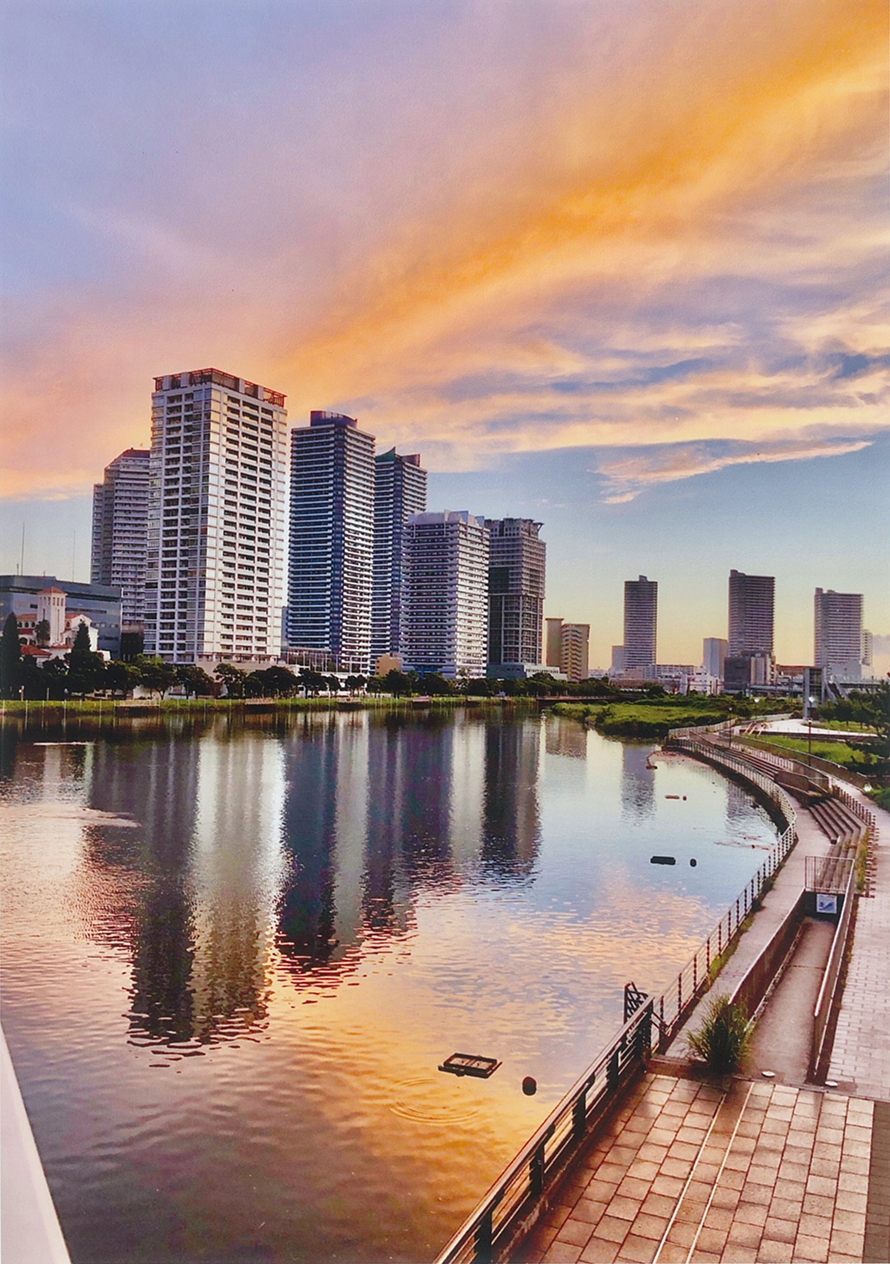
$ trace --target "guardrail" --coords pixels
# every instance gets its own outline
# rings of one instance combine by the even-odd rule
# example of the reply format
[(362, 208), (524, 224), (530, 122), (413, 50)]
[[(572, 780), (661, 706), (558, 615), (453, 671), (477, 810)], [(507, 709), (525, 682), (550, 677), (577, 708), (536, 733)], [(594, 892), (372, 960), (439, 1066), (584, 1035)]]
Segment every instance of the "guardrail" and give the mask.
[(665, 1049), (701, 995), (708, 989), (724, 955), (739, 934), (764, 889), (794, 845), (796, 815), (790, 799), (773, 781), (731, 754), (689, 739), (676, 743), (683, 751), (702, 746), (709, 761), (721, 764), (754, 784), (773, 801), (787, 824), (762, 865), (686, 965), (658, 998), (648, 998), (570, 1089), (438, 1255), (434, 1264), (489, 1264), (505, 1257), (512, 1245), (531, 1228), (548, 1205), (547, 1196), (598, 1121), (614, 1105), (618, 1093), (643, 1071), (655, 1039), (658, 1053)]
[(836, 929), (814, 1012), (810, 1064), (808, 1078), (817, 1083), (824, 1080), (827, 1070), (826, 1064), (830, 1051), (828, 1037), (829, 1022), (838, 998), (840, 974), (852, 927), (852, 917), (856, 884), (856, 866), (851, 865), (844, 895), (844, 903)]
[(652, 1003), (650, 999), (633, 1014), (613, 1040), (570, 1089), (483, 1198), (479, 1205), (437, 1256), (436, 1264), (485, 1264), (502, 1257), (512, 1244), (534, 1224), (542, 1209), (545, 1190), (564, 1171), (571, 1157), (615, 1099), (616, 1093), (640, 1073), (651, 1050)]

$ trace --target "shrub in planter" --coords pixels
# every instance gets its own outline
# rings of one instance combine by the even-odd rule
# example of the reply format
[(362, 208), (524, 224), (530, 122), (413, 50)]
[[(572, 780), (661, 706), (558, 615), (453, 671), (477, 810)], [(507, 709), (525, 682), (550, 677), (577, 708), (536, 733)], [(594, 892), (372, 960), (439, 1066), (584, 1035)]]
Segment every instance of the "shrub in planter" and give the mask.
[(704, 1062), (711, 1072), (722, 1075), (730, 1074), (738, 1070), (744, 1061), (753, 1031), (753, 1022), (749, 1020), (744, 1005), (731, 1003), (728, 995), (718, 995), (709, 1002), (704, 1021), (698, 1031), (689, 1034), (686, 1039), (689, 1050), (697, 1058)]

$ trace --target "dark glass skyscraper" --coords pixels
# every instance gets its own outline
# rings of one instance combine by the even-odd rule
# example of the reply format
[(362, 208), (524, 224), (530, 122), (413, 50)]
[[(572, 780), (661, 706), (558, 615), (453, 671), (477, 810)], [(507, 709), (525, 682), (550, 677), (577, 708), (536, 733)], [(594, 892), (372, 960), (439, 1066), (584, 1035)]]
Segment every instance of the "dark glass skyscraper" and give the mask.
[(317, 650), (329, 655), (333, 666), (344, 670), (367, 671), (370, 664), (372, 575), (374, 538), (374, 437), (359, 430), (355, 419), (336, 413), (311, 411), (309, 427), (292, 430), (291, 455), (290, 538), (287, 621), (288, 643), (293, 648)]
[(626, 670), (651, 667), (656, 664), (657, 610), (657, 582), (648, 580), (646, 576), (640, 575), (637, 581), (626, 581), (624, 588), (624, 662)]
[(122, 453), (105, 468), (103, 482), (94, 486), (91, 567), (91, 583), (120, 588), (122, 604), (122, 626), (127, 629), (141, 628), (144, 617), (151, 451), (131, 448)]
[(546, 544), (538, 538), (542, 524), (529, 520), (510, 518), (501, 520), (485, 520), (489, 534), (489, 667), (494, 675), (500, 674), (494, 669), (509, 666), (542, 665), (542, 627), (545, 584)]
[(774, 635), (774, 577), (745, 574), (732, 569), (729, 578), (729, 621), (728, 656), (732, 658), (772, 654)]
[(400, 635), (403, 529), (406, 519), (412, 514), (426, 512), (427, 471), (421, 468), (419, 454), (399, 455), (394, 448), (376, 457), (375, 464), (373, 576), (371, 650), (372, 661), (385, 654), (398, 655), (400, 651)]

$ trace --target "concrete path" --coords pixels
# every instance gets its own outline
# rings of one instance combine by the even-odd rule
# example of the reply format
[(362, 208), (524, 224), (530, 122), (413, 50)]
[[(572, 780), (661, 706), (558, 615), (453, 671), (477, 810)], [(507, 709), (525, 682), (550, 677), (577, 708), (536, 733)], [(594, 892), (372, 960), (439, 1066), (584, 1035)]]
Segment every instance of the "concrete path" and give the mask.
[(802, 924), (800, 936), (789, 962), (758, 1020), (745, 1073), (752, 1078), (768, 1070), (779, 1083), (804, 1085), (808, 1075), (812, 1043), (812, 1019), (835, 932), (833, 922), (806, 918)]
[(871, 896), (858, 899), (852, 949), (836, 1030), (828, 1077), (848, 1091), (890, 1101), (890, 815), (860, 793), (850, 791), (874, 813), (878, 826), (877, 863)]

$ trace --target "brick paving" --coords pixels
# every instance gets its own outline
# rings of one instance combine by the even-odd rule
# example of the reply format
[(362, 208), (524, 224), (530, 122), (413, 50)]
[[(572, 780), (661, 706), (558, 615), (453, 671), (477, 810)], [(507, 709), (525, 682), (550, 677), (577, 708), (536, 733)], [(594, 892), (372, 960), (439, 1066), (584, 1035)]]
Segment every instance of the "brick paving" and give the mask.
[(874, 813), (878, 823), (879, 838), (876, 850), (876, 867), (872, 896), (858, 900), (853, 943), (837, 1024), (828, 1077), (850, 1091), (890, 1101), (890, 816), (861, 795), (857, 795)]
[(562, 1188), (559, 1198), (524, 1245), (520, 1258), (528, 1264), (611, 1264), (616, 1260), (643, 1264), (678, 1264), (682, 1261), (781, 1264), (786, 1261), (843, 1264), (863, 1261), (872, 1145), (874, 1102), (820, 1090), (733, 1080), (727, 1090), (690, 1079), (647, 1073)]

